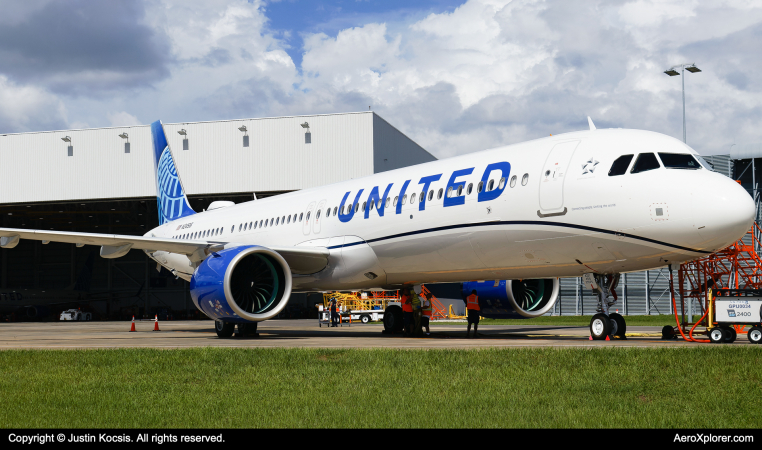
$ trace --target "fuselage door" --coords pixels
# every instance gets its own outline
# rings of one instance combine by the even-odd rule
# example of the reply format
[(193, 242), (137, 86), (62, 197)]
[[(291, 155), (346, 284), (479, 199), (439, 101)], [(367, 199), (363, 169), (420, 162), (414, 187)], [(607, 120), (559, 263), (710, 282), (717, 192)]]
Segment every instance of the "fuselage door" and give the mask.
[(327, 200), (321, 200), (318, 205), (316, 211), (312, 214), (314, 214), (314, 218), (312, 220), (313, 224), (312, 229), (312, 233), (316, 234), (320, 233), (321, 229), (321, 221), (324, 219), (325, 211), (323, 210)]
[(539, 191), (539, 195), (540, 209), (546, 213), (557, 212), (563, 209), (564, 204), (563, 191), (564, 181), (568, 177), (569, 163), (580, 141), (567, 141), (555, 145), (548, 156), (542, 170)]
[(316, 202), (312, 201), (314, 202), (310, 202), (304, 212), (304, 218), (302, 219), (303, 229), (303, 235), (310, 235), (311, 228)]

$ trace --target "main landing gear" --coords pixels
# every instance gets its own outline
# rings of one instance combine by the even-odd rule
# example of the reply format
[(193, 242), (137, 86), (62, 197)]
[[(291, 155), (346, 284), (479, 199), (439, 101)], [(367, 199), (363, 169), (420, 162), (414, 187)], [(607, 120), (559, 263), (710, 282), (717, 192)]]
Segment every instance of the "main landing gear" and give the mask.
[(595, 285), (590, 284), (596, 292), (598, 297), (598, 305), (597, 309), (598, 313), (593, 316), (590, 323), (590, 334), (593, 340), (604, 340), (608, 337), (613, 337), (625, 339), (626, 333), (626, 323), (623, 317), (617, 313), (610, 313), (609, 310), (617, 301), (617, 296), (615, 291), (621, 274), (607, 275), (594, 274)]
[[(236, 327), (236, 323), (226, 322), (219, 320), (215, 320), (215, 330), (219, 338), (228, 338), (233, 335)], [(236, 333), (236, 337), (254, 337), (258, 336), (257, 329), (257, 322), (250, 323), (242, 323), (238, 324), (238, 333)]]

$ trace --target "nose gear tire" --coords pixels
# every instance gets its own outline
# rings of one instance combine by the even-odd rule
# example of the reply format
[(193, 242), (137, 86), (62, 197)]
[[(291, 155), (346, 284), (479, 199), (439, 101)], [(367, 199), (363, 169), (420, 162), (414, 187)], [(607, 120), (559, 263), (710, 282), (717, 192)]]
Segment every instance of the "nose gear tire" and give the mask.
[(592, 317), (590, 324), (590, 332), (593, 340), (605, 340), (607, 336), (609, 336), (611, 329), (610, 319), (606, 315), (602, 313), (598, 313)]
[(626, 323), (624, 317), (617, 313), (609, 313), (609, 319), (615, 321), (616, 325), (616, 330), (613, 334), (618, 337), (624, 339), (626, 336)]

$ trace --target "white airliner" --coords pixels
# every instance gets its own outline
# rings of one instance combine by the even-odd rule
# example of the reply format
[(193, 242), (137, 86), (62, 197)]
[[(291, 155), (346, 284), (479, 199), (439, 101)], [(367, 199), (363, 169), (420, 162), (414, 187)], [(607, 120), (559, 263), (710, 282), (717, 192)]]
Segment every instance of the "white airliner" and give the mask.
[[(189, 281), (193, 301), (200, 310), (215, 320), (218, 336), (231, 336), (237, 323), (241, 332), (256, 330), (256, 323), (276, 316), (285, 306), (292, 291), (395, 289), (403, 285), (474, 280), (521, 280), (502, 284), (515, 311), (526, 318), (546, 313), (558, 298), (559, 278), (593, 274), (597, 287), (600, 313), (591, 320), (591, 332), (596, 340), (624, 332), (624, 318), (607, 310), (616, 300), (615, 288), (621, 273), (650, 269), (702, 257), (735, 242), (752, 226), (755, 210), (752, 199), (739, 184), (702, 166), (698, 153), (676, 139), (653, 132), (617, 129), (596, 129), (590, 120), (590, 130), (564, 134), (376, 174), (371, 176), (239, 204), (215, 202), (198, 214), (189, 207), (161, 122), (152, 123), (160, 225), (141, 237), (133, 236), (0, 228), (0, 247), (13, 248), (22, 239), (100, 245), (102, 258), (118, 258), (132, 249), (140, 249), (177, 276)], [(516, 290), (533, 290), (539, 283), (542, 294), (529, 305), (516, 301)], [(387, 313), (386, 327), (400, 328), (400, 312), (396, 306)]]

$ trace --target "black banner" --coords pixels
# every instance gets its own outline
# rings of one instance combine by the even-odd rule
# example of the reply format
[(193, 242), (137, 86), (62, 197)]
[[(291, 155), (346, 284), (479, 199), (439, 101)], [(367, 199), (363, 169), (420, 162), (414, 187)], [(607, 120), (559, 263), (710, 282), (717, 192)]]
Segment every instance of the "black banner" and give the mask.
[[(3, 448), (9, 445), (22, 446), (47, 445), (52, 447), (66, 445), (101, 446), (111, 444), (123, 446), (132, 444), (179, 445), (199, 444), (207, 446), (237, 444), (250, 444), (271, 438), (276, 439), (284, 437), (281, 430), (213, 429), (17, 429), (0, 431), (0, 441)], [(629, 445), (668, 444), (685, 446), (715, 444), (730, 446), (738, 445), (749, 446), (762, 444), (762, 430), (752, 429), (715, 430), (611, 429), (488, 429), (471, 436), (477, 440), (476, 444), (489, 442), (493, 444), (501, 442), (507, 444), (525, 439), (538, 445), (557, 443), (568, 446), (570, 439), (589, 438), (600, 439), (610, 438)], [(401, 438), (421, 439), (428, 444), (453, 444), (453, 437), (457, 441), (458, 430), (438, 430), (405, 429), (392, 431), (396, 443)], [(329, 431), (325, 442), (335, 439), (357, 439), (358, 445), (367, 439), (369, 431), (377, 432), (386, 430), (352, 429), (335, 429)], [(288, 437), (291, 443), (300, 438), (315, 440), (315, 429), (289, 430)], [(470, 446), (475, 443), (469, 438)]]

